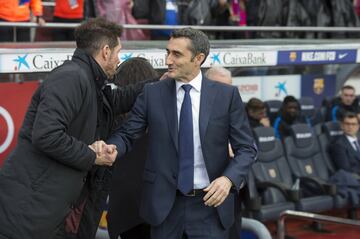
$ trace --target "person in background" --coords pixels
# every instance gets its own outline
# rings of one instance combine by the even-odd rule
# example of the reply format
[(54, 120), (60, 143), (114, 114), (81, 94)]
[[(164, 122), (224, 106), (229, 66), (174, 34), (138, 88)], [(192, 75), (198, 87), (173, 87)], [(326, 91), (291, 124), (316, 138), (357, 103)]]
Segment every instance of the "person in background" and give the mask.
[(302, 117), (300, 113), (301, 111), (300, 105), (298, 101), (294, 96), (289, 95), (284, 98), (280, 111), (279, 116), (275, 119), (274, 124), (275, 133), (276, 137), (282, 140), (283, 140), (288, 136), (290, 136), (290, 128), (293, 124), (300, 123), (306, 123), (306, 121), (304, 117)]
[(352, 112), (345, 112), (341, 120), (340, 124), (344, 134), (339, 137), (329, 148), (331, 157), (337, 168), (338, 169), (342, 169), (348, 172), (358, 174), (356, 175), (360, 176), (360, 148), (358, 135), (359, 131), (359, 121), (356, 114)]
[[(96, 0), (96, 5), (98, 12), (99, 16), (103, 17), (109, 20), (117, 23), (121, 25), (126, 24), (139, 24), (132, 14), (132, 10), (134, 6), (134, 0), (110, 0), (106, 1), (100, 0)], [(150, 33), (141, 29), (125, 29), (121, 37), (121, 40), (150, 40)]]
[(259, 126), (267, 127), (271, 127), (269, 118), (266, 115), (266, 107), (264, 102), (257, 98), (252, 98), (247, 102), (246, 106), (246, 110), (248, 115), (249, 123), (252, 128), (261, 127)]
[[(0, 0), (0, 21), (5, 22), (36, 22), (40, 25), (44, 25), (45, 21), (42, 17), (43, 11), (42, 0)], [(30, 42), (30, 28), (16, 28), (16, 42)], [(12, 27), (2, 27), (0, 37), (0, 42), (10, 42), (14, 41), (14, 31)], [(30, 9), (34, 17), (32, 19), (30, 13)]]
[[(215, 24), (219, 26), (247, 26), (246, 1), (244, 0), (218, 0), (219, 5), (215, 12)], [(217, 39), (230, 39), (245, 38), (246, 34), (239, 32), (218, 32), (216, 35)]]
[(205, 72), (205, 76), (210, 79), (216, 81), (220, 82), (225, 84), (232, 85), (232, 76), (230, 71), (223, 67), (216, 66), (212, 66)]
[[(84, 0), (55, 0), (55, 6), (53, 16), (53, 22), (60, 23), (80, 23), (84, 18)], [(74, 29), (62, 28), (54, 28), (53, 31), (53, 41), (75, 41), (74, 33)]]
[[(147, 152), (148, 138), (146, 134), (136, 141), (131, 152), (124, 157), (119, 159), (119, 163), (115, 164), (112, 173), (112, 179), (109, 197), (109, 204), (107, 220), (110, 239), (118, 239), (119, 235), (123, 239), (150, 239), (150, 226), (141, 219), (139, 213), (142, 188), (142, 176)], [(113, 81), (117, 86), (121, 87), (143, 81), (147, 79), (157, 79), (159, 75), (149, 62), (145, 58), (137, 57), (133, 57), (120, 64), (116, 73)], [(118, 128), (126, 117), (125, 115), (119, 115), (115, 117), (115, 128)]]
[(327, 115), (326, 117), (327, 121), (336, 121), (342, 118), (342, 114), (343, 114), (348, 111), (352, 112), (356, 114), (360, 113), (360, 110), (358, 100), (356, 97), (356, 92), (354, 87), (350, 85), (346, 85), (341, 88), (341, 90), (340, 97), (336, 97), (331, 103), (327, 110)]

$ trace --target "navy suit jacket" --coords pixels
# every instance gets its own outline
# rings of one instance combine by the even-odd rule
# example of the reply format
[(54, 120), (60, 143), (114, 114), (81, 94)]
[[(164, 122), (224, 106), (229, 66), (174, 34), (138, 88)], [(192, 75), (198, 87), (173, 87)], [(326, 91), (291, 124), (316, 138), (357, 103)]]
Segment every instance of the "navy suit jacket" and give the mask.
[[(149, 137), (148, 154), (143, 175), (143, 188), (140, 215), (151, 225), (160, 225), (169, 213), (175, 201), (177, 185), (178, 165), (178, 123), (176, 97), (176, 84), (173, 78), (145, 85), (143, 92), (139, 96), (127, 120), (108, 142), (116, 144), (120, 156), (130, 150), (133, 141), (137, 138), (147, 129)], [(245, 180), (251, 164), (255, 161), (256, 149), (241, 98), (236, 87), (208, 80), (203, 76), (200, 102), (199, 123), (200, 137), (203, 155), (210, 182), (221, 176), (227, 176), (233, 183), (237, 190)], [(234, 194), (230, 193), (226, 200), (217, 209), (219, 216), (225, 229), (234, 223)], [(228, 148), (229, 141), (236, 156), (229, 161)]]
[(346, 170), (346, 171), (355, 173), (360, 174), (360, 158), (358, 152), (354, 149), (349, 141), (345, 135), (343, 135), (338, 138), (330, 148), (331, 156), (337, 168), (340, 169)]

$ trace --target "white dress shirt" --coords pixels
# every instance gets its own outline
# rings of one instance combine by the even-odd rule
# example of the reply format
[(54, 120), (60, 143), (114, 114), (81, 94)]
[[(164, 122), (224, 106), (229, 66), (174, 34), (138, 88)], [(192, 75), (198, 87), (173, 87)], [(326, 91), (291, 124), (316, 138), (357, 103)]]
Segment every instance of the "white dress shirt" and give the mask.
[[(349, 135), (346, 135), (347, 138), (354, 150), (356, 151), (358, 150), (355, 145), (355, 143), (358, 144), (357, 139), (358, 141), (357, 137), (353, 137)], [(360, 147), (359, 144), (358, 147)]]
[(194, 189), (202, 189), (206, 187), (210, 184), (209, 177), (205, 166), (200, 139), (199, 124), (200, 97), (201, 93), (202, 76), (201, 71), (193, 80), (188, 83), (181, 82), (176, 80), (177, 105), (177, 109), (178, 123), (180, 119), (180, 114), (181, 108), (185, 93), (184, 89), (181, 86), (185, 84), (190, 84), (192, 87), (190, 91), (190, 94), (192, 106), (193, 130), (194, 150)]

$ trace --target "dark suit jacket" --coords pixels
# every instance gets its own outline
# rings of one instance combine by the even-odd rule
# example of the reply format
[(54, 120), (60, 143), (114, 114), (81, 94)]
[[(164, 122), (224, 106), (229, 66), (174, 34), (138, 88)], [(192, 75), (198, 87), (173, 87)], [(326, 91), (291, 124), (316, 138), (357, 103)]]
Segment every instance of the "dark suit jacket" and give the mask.
[[(175, 201), (177, 185), (178, 165), (178, 132), (176, 94), (176, 83), (172, 78), (155, 83), (146, 85), (143, 92), (138, 98), (130, 114), (128, 119), (109, 141), (109, 143), (116, 143), (120, 156), (129, 150), (134, 140), (138, 137), (148, 128), (149, 142), (149, 153), (145, 165), (143, 177), (144, 182), (140, 210), (140, 214), (150, 225), (159, 225), (164, 221)], [(222, 175), (227, 176), (233, 183), (236, 189), (240, 188), (241, 183), (245, 181), (248, 171), (256, 156), (256, 150), (242, 101), (237, 88), (203, 78), (201, 92), (199, 119), (200, 137), (204, 159), (210, 182)], [(230, 193), (224, 203), (217, 208), (223, 227), (227, 228), (234, 223), (234, 195)], [(229, 161), (228, 142), (230, 142), (236, 157)]]
[(359, 155), (352, 146), (349, 141), (346, 137), (345, 135), (342, 135), (331, 145), (330, 150), (332, 159), (338, 169), (343, 169), (349, 172), (360, 174), (360, 159)]

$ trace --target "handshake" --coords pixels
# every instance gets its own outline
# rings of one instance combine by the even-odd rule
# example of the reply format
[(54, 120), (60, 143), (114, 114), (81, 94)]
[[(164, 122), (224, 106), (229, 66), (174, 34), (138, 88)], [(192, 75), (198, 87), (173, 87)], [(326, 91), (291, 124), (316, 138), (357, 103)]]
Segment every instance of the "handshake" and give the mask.
[(116, 159), (118, 153), (116, 147), (116, 145), (110, 144), (112, 145), (108, 145), (103, 141), (97, 141), (90, 145), (89, 144), (89, 148), (93, 150), (96, 154), (96, 158), (95, 163), (96, 165), (107, 166), (112, 166)]

